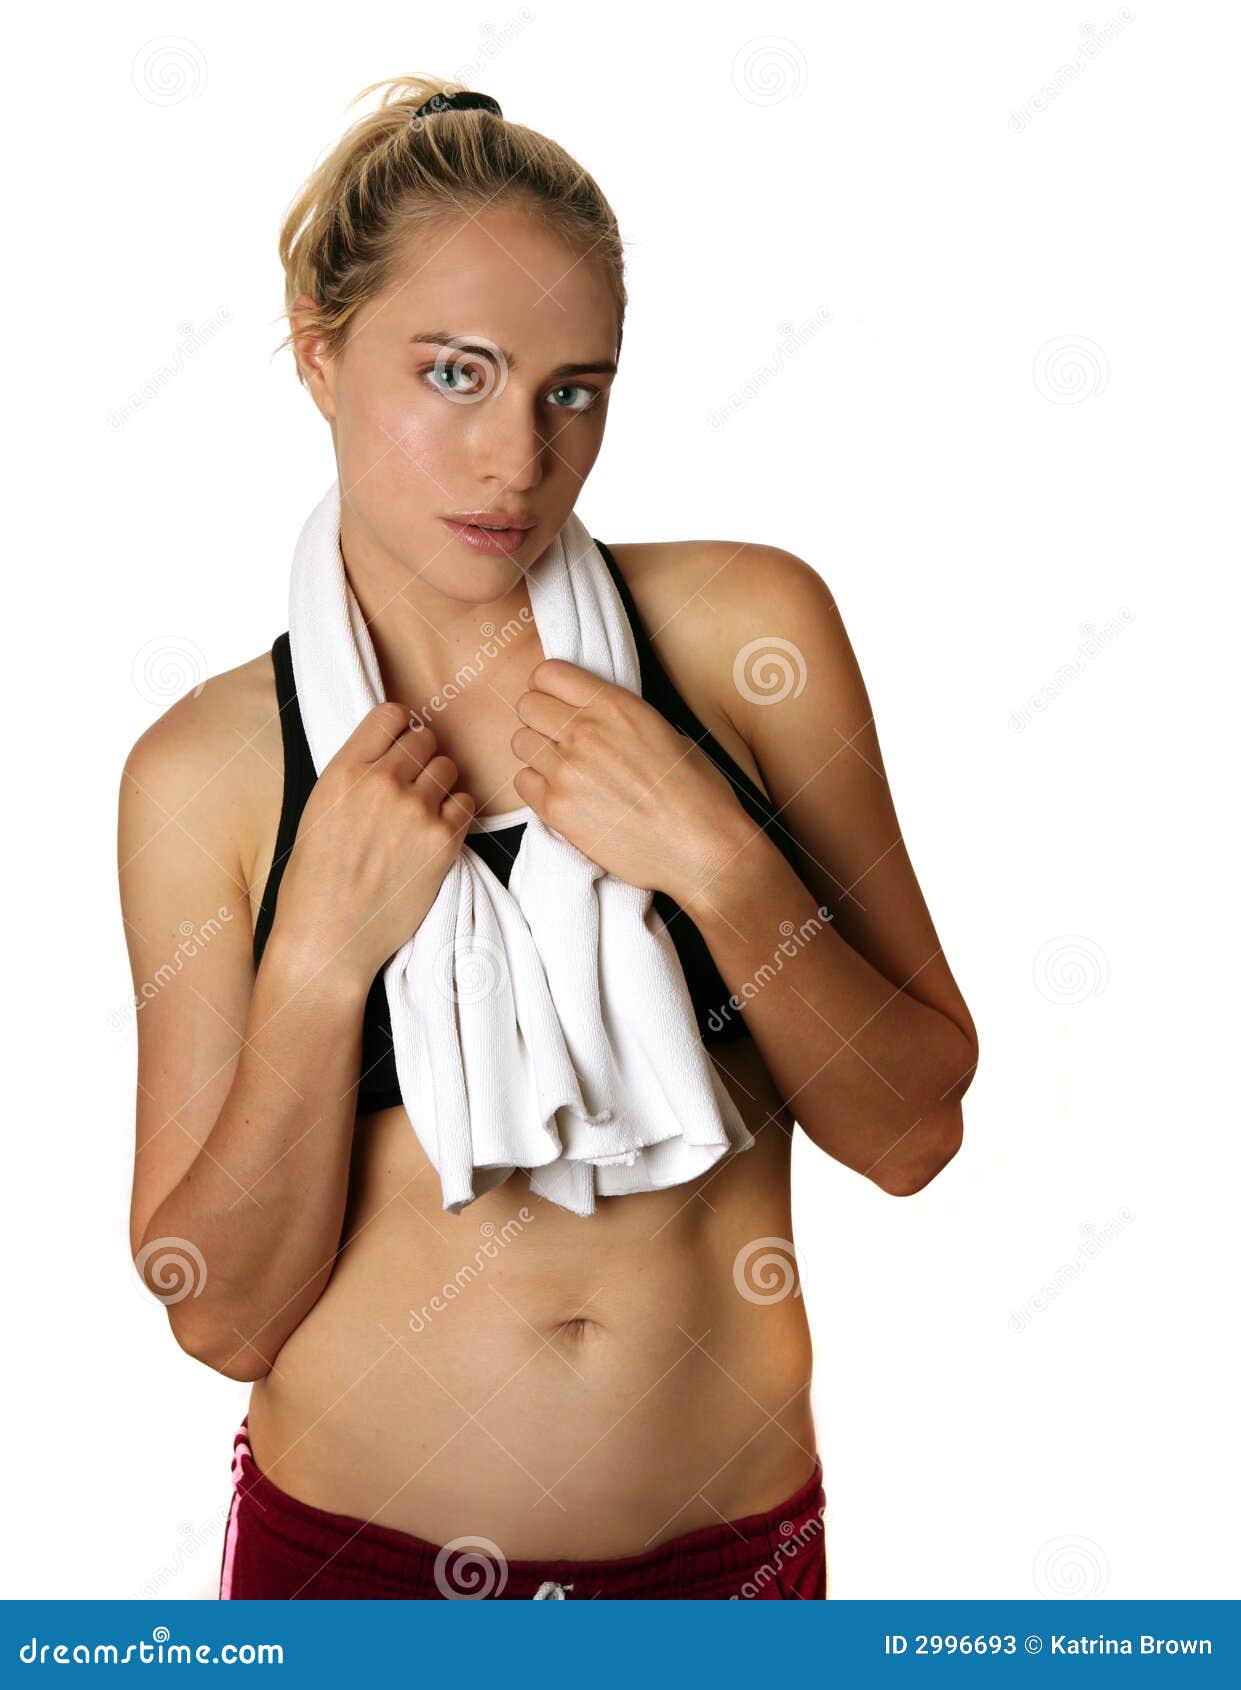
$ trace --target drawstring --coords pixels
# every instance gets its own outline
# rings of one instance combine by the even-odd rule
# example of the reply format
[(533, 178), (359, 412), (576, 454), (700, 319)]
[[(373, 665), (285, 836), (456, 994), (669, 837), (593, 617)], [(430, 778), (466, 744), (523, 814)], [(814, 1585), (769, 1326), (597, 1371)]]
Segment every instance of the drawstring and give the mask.
[(566, 1592), (574, 1587), (570, 1584), (564, 1584), (554, 1581), (543, 1581), (532, 1599), (566, 1599)]

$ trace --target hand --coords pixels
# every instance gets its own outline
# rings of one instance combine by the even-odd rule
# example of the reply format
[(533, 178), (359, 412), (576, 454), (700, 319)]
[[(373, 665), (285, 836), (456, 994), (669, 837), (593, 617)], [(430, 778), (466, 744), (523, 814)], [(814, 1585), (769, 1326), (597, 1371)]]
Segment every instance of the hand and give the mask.
[(563, 659), (544, 659), (530, 674), (530, 689), (517, 699), (515, 708), (524, 725), (513, 734), (510, 747), (525, 765), (513, 780), (519, 796), (546, 823), (606, 871), (635, 886), (664, 891), (684, 908), (753, 835), (756, 826), (737, 799), (730, 781), (699, 748), (642, 698)]
[(462, 845), (476, 808), (471, 794), (454, 789), (459, 770), (452, 758), (437, 754), (435, 734), (395, 701), (387, 701), (368, 712), (320, 774), (301, 815), (294, 845), (280, 887), (272, 937), (286, 956), (292, 954), (319, 970), (343, 974), (363, 989), (420, 925)]

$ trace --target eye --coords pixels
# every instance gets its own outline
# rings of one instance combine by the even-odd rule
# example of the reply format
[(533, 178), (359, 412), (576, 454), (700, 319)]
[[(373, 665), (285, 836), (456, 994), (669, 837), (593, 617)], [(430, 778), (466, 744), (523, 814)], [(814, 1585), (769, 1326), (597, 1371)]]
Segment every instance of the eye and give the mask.
[(587, 396), (584, 402), (565, 406), (557, 405), (557, 407), (575, 411), (585, 411), (591, 409), (602, 396), (601, 389), (585, 384), (572, 383), (562, 385), (550, 391), (553, 395), (571, 393), (583, 394)]
[[(424, 377), (436, 391), (454, 394), (466, 394), (478, 390), (484, 378), (480, 372), (461, 363), (435, 365), (422, 373)], [(433, 379), (439, 376), (450, 378), (442, 384)]]

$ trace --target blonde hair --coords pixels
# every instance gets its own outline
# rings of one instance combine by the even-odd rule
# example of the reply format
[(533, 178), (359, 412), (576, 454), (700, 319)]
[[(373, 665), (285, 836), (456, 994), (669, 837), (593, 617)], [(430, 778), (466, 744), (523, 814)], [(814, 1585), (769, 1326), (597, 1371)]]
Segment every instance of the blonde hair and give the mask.
[[(424, 234), (452, 217), (499, 203), (520, 206), (569, 247), (600, 267), (616, 302), (618, 353), (627, 301), (623, 270), (623, 247), (614, 213), (596, 182), (562, 147), (541, 134), (482, 109), (443, 109), (415, 118), (418, 108), (433, 97), (462, 91), (461, 85), (411, 74), (368, 85), (349, 105), (380, 88), (385, 90), (378, 108), (354, 123), (310, 175), (289, 208), (280, 232), (279, 253), (284, 272), (286, 317), (298, 295), (307, 294), (316, 304), (305, 320), (312, 331), (323, 336), (329, 356), (338, 356), (347, 342), (350, 322), (360, 307), (394, 281), (397, 262), (411, 234)], [(278, 350), (293, 343), (292, 332), (281, 341)]]

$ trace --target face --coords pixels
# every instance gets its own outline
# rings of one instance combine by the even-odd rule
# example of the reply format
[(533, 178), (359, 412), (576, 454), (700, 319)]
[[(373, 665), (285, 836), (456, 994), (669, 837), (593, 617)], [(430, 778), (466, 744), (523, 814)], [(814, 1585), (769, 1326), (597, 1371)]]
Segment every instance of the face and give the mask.
[[(347, 560), (364, 559), (368, 569), (402, 568), (436, 591), (466, 603), (488, 602), (508, 593), (548, 547), (571, 511), (601, 447), (616, 350), (617, 314), (600, 270), (549, 236), (518, 209), (486, 208), (475, 220), (464, 216), (421, 232), (392, 285), (355, 314), (346, 348), (336, 361), (323, 357), (319, 340), (298, 341), (298, 356), (316, 402), (332, 428), (342, 494), (342, 543)], [(517, 542), (472, 544), (444, 519), (493, 511), (534, 521)]]

